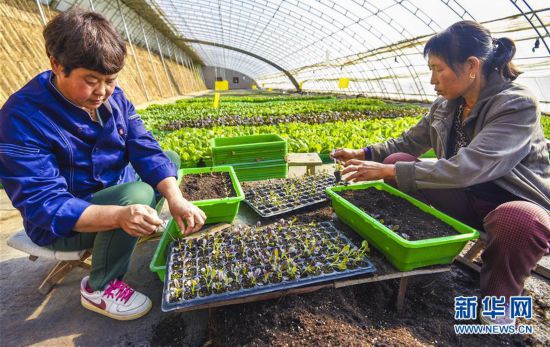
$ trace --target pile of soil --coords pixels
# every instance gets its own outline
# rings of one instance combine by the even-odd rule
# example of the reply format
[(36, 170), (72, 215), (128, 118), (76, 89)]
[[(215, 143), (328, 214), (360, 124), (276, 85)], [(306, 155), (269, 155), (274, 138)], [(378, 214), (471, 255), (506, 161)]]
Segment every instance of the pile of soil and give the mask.
[(189, 174), (184, 176), (181, 184), (180, 189), (185, 199), (192, 201), (211, 199), (217, 199), (229, 197), (235, 197), (236, 195), (229, 173), (225, 172), (212, 172), (214, 173), (194, 174)]
[[(524, 295), (532, 295), (534, 299), (534, 319), (522, 324), (532, 324), (537, 335), (455, 335), (454, 330), (454, 297), (459, 296), (470, 296), (479, 295), (479, 275), (468, 269), (453, 265), (450, 272), (412, 277), (409, 281), (403, 312), (398, 314), (395, 309), (395, 299), (397, 294), (398, 280), (376, 282), (336, 289), (324, 289), (310, 294), (285, 296), (274, 300), (236, 305), (210, 309), (209, 335), (204, 337), (203, 344), (211, 346), (257, 346), (274, 345), (278, 346), (301, 345), (367, 345), (384, 346), (388, 345), (455, 346), (503, 346), (548, 345), (550, 341), (547, 324), (550, 313), (550, 287), (543, 283), (536, 293), (527, 291)], [(183, 323), (175, 317), (184, 313), (172, 313), (154, 328), (152, 345), (181, 345), (186, 339)], [(329, 221), (335, 216), (327, 202), (320, 207), (312, 207), (297, 215), (297, 223)], [(360, 243), (361, 238), (345, 225), (333, 220), (336, 227), (344, 232), (354, 243)], [(381, 266), (382, 256), (373, 249), (369, 257), (376, 266)]]
[(338, 192), (338, 194), (379, 221), (391, 230), (393, 230), (401, 236), (410, 241), (455, 235), (458, 234), (452, 227), (431, 215), (419, 209), (406, 200), (374, 187), (361, 190), (347, 190)]

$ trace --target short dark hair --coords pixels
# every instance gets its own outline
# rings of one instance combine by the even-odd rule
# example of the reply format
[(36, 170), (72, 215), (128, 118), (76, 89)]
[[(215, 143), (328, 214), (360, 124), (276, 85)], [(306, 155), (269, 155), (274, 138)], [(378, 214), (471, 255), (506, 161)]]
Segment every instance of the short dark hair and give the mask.
[(106, 75), (118, 73), (123, 67), (126, 54), (126, 45), (112, 23), (98, 13), (77, 8), (73, 8), (56, 16), (48, 23), (43, 32), (48, 57), (53, 57), (63, 66), (65, 75), (69, 75), (74, 68), (86, 68)]
[(496, 39), (492, 38), (489, 30), (480, 24), (474, 21), (462, 21), (454, 24), (445, 30), (437, 34), (429, 39), (424, 48), (424, 56), (426, 57), (431, 54), (442, 58), (457, 74), (458, 70), (458, 64), (464, 63), (469, 56), (474, 56), (480, 59), (483, 63), (483, 72), (486, 78), (492, 70), (497, 70), (502, 76), (511, 80), (515, 80), (521, 72), (515, 67), (511, 61), (516, 51), (515, 42), (508, 38), (502, 38)]

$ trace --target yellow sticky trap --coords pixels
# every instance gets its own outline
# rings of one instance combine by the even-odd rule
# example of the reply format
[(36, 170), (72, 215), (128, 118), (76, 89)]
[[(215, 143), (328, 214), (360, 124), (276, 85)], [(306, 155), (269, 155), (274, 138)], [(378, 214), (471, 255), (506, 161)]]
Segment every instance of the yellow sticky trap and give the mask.
[(299, 88), (300, 90), (304, 88), (303, 87), (304, 82), (300, 82), (299, 84)]
[(349, 86), (349, 82), (350, 82), (349, 78), (341, 78), (339, 79), (338, 88), (341, 89), (347, 89)]
[(214, 95), (214, 99), (213, 106), (216, 110), (217, 109), (219, 108), (220, 94), (221, 93), (215, 93)]
[(271, 92), (274, 90), (272, 88), (268, 88), (268, 91)]
[(252, 85), (251, 89), (256, 90), (257, 90), (257, 86), (256, 85)]
[(224, 91), (222, 90), (227, 90), (229, 89), (229, 85), (227, 80), (222, 80), (224, 81), (216, 81), (215, 84), (215, 90), (219, 90)]

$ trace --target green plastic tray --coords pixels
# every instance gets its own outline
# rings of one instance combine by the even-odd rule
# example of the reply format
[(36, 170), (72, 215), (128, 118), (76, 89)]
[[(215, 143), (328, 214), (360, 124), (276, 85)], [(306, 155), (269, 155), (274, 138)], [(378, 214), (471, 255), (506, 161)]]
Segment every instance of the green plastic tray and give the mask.
[(283, 160), (275, 160), (271, 161), (267, 161), (252, 163), (232, 164), (238, 178), (242, 182), (247, 181), (268, 180), (266, 179), (284, 178), (288, 178), (288, 164)]
[(211, 140), (211, 148), (213, 164), (216, 166), (220, 165), (258, 162), (270, 160), (283, 160), (288, 151), (287, 141), (276, 134), (264, 134), (260, 135), (255, 135), (235, 137), (229, 137), (215, 138)]
[(181, 236), (181, 233), (177, 224), (173, 219), (170, 219), (166, 229), (163, 233), (157, 247), (149, 266), (150, 271), (156, 273), (160, 280), (164, 282), (166, 270), (166, 265), (167, 253), (168, 247), (171, 241)]
[[(182, 169), (178, 171), (178, 176), (181, 180), (185, 180), (185, 175), (194, 174), (216, 172), (229, 172), (237, 197), (231, 197), (220, 199), (213, 199), (194, 201), (192, 203), (203, 210), (207, 217), (205, 224), (209, 224), (223, 222), (231, 223), (235, 218), (238, 212), (241, 200), (244, 200), (244, 192), (243, 192), (234, 170), (231, 166), (220, 166), (216, 167), (209, 167)], [(180, 229), (175, 221), (171, 219), (161, 238), (150, 264), (150, 270), (157, 273), (160, 279), (164, 281), (165, 268), (166, 262), (166, 249), (171, 240), (181, 236)]]
[(237, 214), (241, 200), (244, 200), (244, 193), (240, 185), (239, 180), (234, 170), (231, 166), (217, 166), (215, 167), (191, 168), (178, 170), (178, 176), (181, 176), (183, 181), (185, 181), (185, 175), (215, 172), (228, 172), (231, 178), (236, 195), (235, 197), (231, 197), (219, 199), (213, 199), (193, 201), (192, 203), (203, 210), (207, 217), (205, 224), (224, 222), (232, 222)]
[[(326, 191), (332, 201), (332, 205), (339, 218), (385, 255), (388, 260), (400, 271), (408, 271), (420, 267), (438, 264), (450, 264), (465, 246), (468, 241), (479, 237), (478, 231), (462, 223), (394, 188), (382, 182), (369, 183), (347, 186), (328, 187)], [(341, 197), (337, 192), (348, 190), (359, 190), (371, 187), (385, 191), (391, 194), (404, 198), (421, 210), (434, 216), (455, 229), (460, 234), (422, 240), (410, 241), (403, 238), (389, 229), (378, 221), (353, 204)]]
[(420, 158), (436, 158), (436, 155), (433, 149), (431, 149), (429, 150), (420, 156)]

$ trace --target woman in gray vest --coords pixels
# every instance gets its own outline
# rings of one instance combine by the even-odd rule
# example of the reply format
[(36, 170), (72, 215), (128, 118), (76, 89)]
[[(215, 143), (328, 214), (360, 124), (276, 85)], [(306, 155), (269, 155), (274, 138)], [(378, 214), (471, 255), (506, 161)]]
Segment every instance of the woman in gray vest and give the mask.
[[(486, 28), (474, 21), (462, 21), (455, 24), (430, 39), (423, 50), (431, 72), (431, 81), (439, 97), (419, 123), (398, 138), (357, 150), (339, 149), (334, 152), (333, 157), (346, 163), (343, 172), (347, 181), (362, 181), (382, 179), (403, 191), (411, 194), (469, 225), (487, 233), (488, 241), (482, 256), (483, 264), (480, 277), (481, 295), (510, 297), (521, 294), (525, 279), (536, 264), (549, 250), (550, 228), (550, 164), (544, 136), (538, 102), (527, 88), (513, 82), (520, 73), (511, 62), (516, 50), (514, 42), (507, 38), (494, 39)], [(418, 156), (433, 148), (437, 156), (437, 161), (418, 161)], [(509, 324), (513, 322), (509, 316), (492, 320), (481, 317), (486, 323)]]

